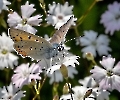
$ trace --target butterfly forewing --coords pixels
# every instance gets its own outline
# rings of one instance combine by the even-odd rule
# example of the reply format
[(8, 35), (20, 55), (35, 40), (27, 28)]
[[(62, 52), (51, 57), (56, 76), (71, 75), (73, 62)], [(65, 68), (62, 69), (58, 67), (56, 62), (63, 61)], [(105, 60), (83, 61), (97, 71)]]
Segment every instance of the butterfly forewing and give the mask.
[(24, 57), (27, 57), (28, 56), (33, 58), (34, 59), (38, 60), (43, 58), (45, 53), (46, 53), (46, 49), (47, 50), (50, 48), (52, 48), (52, 45), (47, 41), (43, 38), (41, 37), (39, 37), (36, 35), (31, 34), (27, 32), (25, 32), (21, 30), (10, 28), (9, 31), (10, 29), (9, 34), (10, 36), (14, 42), (14, 47), (16, 51)]
[(10, 28), (9, 31), (9, 35), (14, 42), (17, 43), (19, 41), (25, 41), (23, 40), (31, 41), (35, 41), (40, 43), (44, 43), (43, 42), (48, 45), (51, 46), (51, 44), (43, 38), (36, 35), (34, 35), (24, 31), (18, 29)]
[(51, 44), (56, 43), (61, 44), (59, 43), (64, 42), (64, 39), (67, 32), (71, 25), (71, 23), (73, 20), (73, 16), (71, 16), (69, 20), (62, 26), (61, 25), (60, 29), (55, 32), (50, 41), (50, 43), (53, 43)]

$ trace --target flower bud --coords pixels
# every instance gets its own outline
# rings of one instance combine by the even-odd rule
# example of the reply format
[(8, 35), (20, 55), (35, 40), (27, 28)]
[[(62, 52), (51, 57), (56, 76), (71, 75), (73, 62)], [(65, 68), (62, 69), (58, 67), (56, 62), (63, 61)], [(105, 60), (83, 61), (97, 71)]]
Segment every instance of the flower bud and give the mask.
[(92, 61), (94, 58), (93, 54), (89, 52), (85, 54), (85, 56), (87, 59)]
[(53, 98), (53, 100), (59, 100), (59, 96), (57, 95), (56, 94)]
[(68, 83), (65, 83), (64, 87), (63, 88), (63, 94), (68, 94), (69, 92), (69, 88)]
[(67, 68), (63, 63), (60, 68), (60, 70), (62, 74), (65, 79), (68, 79), (68, 72)]
[(92, 92), (92, 89), (88, 89), (90, 90), (87, 90), (84, 96), (84, 99), (90, 96)]

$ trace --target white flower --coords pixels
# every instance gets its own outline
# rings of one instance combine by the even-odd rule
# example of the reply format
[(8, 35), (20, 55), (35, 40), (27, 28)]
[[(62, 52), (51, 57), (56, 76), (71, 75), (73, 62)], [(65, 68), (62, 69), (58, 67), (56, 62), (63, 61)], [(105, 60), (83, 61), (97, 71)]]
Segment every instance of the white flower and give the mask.
[(81, 84), (85, 87), (90, 88), (94, 87), (96, 84), (96, 83), (92, 77), (90, 76), (86, 77), (84, 79), (80, 79), (79, 82)]
[(59, 70), (61, 65), (64, 64), (66, 66), (70, 66), (68, 65), (75, 67), (75, 63), (79, 65), (79, 62), (76, 60), (80, 57), (74, 55), (70, 53), (65, 50), (58, 52), (58, 56), (54, 57), (49, 60), (50, 59), (44, 59), (39, 62), (40, 66), (41, 66), (48, 71), (46, 72), (49, 73), (49, 71), (51, 75), (55, 70)]
[(7, 21), (10, 27), (12, 27), (26, 31), (30, 33), (31, 33), (35, 34), (37, 30), (33, 27), (31, 26), (38, 26), (41, 21), (42, 21), (41, 17), (43, 16), (39, 15), (33, 16), (31, 18), (31, 16), (36, 10), (34, 7), (33, 9), (34, 5), (35, 4), (30, 4), (30, 6), (28, 1), (27, 0), (26, 4), (21, 6), (21, 13), (22, 19), (17, 13), (17, 12), (10, 13), (8, 16), (8, 20)]
[[(71, 89), (74, 91), (74, 94), (72, 94), (73, 98), (73, 100), (93, 100), (95, 99), (91, 97), (93, 97), (93, 95), (91, 95), (86, 98), (84, 98), (84, 97), (86, 93), (89, 89), (85, 88), (87, 87), (80, 86), (76, 86)], [(69, 95), (64, 95), (59, 99), (62, 100), (69, 100), (67, 99), (72, 100), (71, 97), (70, 93)], [(90, 97), (92, 98), (89, 98)]]
[[(70, 55), (66, 55), (68, 56), (61, 58), (62, 57), (58, 57), (60, 58), (59, 63), (58, 61), (54, 62), (54, 64), (48, 69), (49, 72), (49, 69), (51, 74), (56, 70), (60, 69), (61, 65), (64, 64), (66, 66), (70, 66), (68, 65), (75, 67), (75, 63), (79, 65), (79, 64), (78, 60), (77, 62), (78, 56)], [(54, 59), (52, 60), (54, 61)]]
[(12, 77), (12, 81), (15, 85), (17, 87), (22, 88), (23, 85), (25, 85), (29, 84), (32, 80), (37, 81), (35, 80), (39, 80), (42, 78), (39, 76), (42, 71), (41, 70), (39, 65), (34, 63), (29, 67), (29, 63), (27, 64), (22, 64), (15, 69), (14, 71), (15, 73)]
[(111, 51), (111, 49), (112, 48), (108, 47), (110, 39), (109, 41), (109, 39), (106, 35), (102, 35), (102, 34), (98, 36), (98, 33), (91, 30), (89, 31), (84, 31), (84, 36), (79, 38), (81, 39), (80, 40), (81, 46), (85, 46), (81, 51), (83, 52), (83, 56), (85, 56), (85, 54), (90, 52), (91, 53), (92, 53), (95, 58), (96, 56), (96, 50), (98, 52), (99, 56), (106, 55), (108, 55), (108, 51)]
[(8, 1), (6, 0), (0, 0), (0, 14), (2, 10), (8, 10), (7, 4), (8, 5), (12, 4)]
[[(66, 66), (72, 65), (71, 66), (75, 67), (75, 63), (79, 65), (79, 62), (76, 60), (80, 57), (78, 56), (76, 56), (67, 51), (67, 50), (71, 49), (64, 44), (61, 45), (65, 48), (61, 51), (59, 51), (57, 56), (53, 57), (50, 59), (43, 59), (39, 61), (40, 66), (42, 66), (42, 68), (47, 70), (47, 74), (49, 72), (52, 74), (55, 70), (59, 70), (60, 66), (63, 64)], [(49, 35), (46, 35), (44, 36), (47, 41), (48, 41), (51, 39), (47, 36)]]
[(105, 11), (106, 12), (102, 14), (101, 18), (100, 23), (102, 23), (106, 29), (105, 32), (105, 33), (109, 33), (109, 31), (111, 35), (113, 35), (115, 31), (119, 31), (120, 29), (120, 2), (119, 4), (116, 0), (113, 4), (108, 5), (108, 9), (109, 10)]
[[(71, 97), (71, 95), (69, 94), (65, 95), (62, 95), (60, 99), (61, 100), (72, 100)], [(74, 99), (73, 98), (73, 100), (74, 100)]]
[[(52, 25), (56, 27), (54, 28), (58, 28), (57, 29), (61, 27), (61, 26), (67, 22), (72, 15), (72, 12), (73, 6), (68, 6), (68, 2), (64, 2), (66, 3), (63, 5), (58, 4), (60, 3), (56, 4), (54, 1), (53, 4), (53, 5), (48, 4), (50, 5), (48, 6), (49, 8), (48, 14), (49, 13), (46, 19), (48, 23), (48, 24), (52, 24)], [(75, 25), (75, 22), (73, 22), (77, 20), (77, 18), (74, 18), (72, 24), (73, 25)]]
[(105, 90), (101, 90), (97, 88), (94, 88), (93, 91), (93, 95), (95, 96), (96, 100), (109, 100), (109, 97), (110, 93), (109, 92)]
[[(50, 79), (49, 83), (51, 84), (55, 82), (62, 82), (64, 79), (60, 71), (61, 70), (56, 70), (52, 73), (54, 74), (48, 74), (48, 77), (50, 77)], [(74, 68), (76, 67), (69, 66), (67, 67), (68, 73), (68, 77), (70, 78), (74, 78), (74, 74), (77, 74), (79, 72)]]
[(108, 57), (103, 57), (102, 61), (100, 61), (100, 64), (104, 67), (100, 67), (96, 65), (90, 72), (92, 73), (92, 76), (99, 85), (99, 88), (102, 89), (110, 90), (111, 91), (115, 89), (119, 91), (120, 93), (120, 62), (118, 62), (114, 67), (115, 59), (116, 58)]
[(109, 95), (110, 93), (108, 91), (100, 89), (97, 87), (96, 86), (98, 85), (95, 81), (91, 76), (87, 76), (89, 77), (85, 77), (83, 80), (79, 80), (79, 83), (83, 85), (84, 87), (91, 88), (93, 89), (93, 93), (91, 93), (95, 96), (93, 97), (97, 99), (95, 100), (109, 100)]
[(11, 82), (10, 85), (6, 87), (4, 85), (3, 90), (1, 87), (0, 90), (0, 100), (21, 100), (21, 98), (25, 96), (25, 94), (24, 96), (25, 91), (21, 91), (17, 89), (19, 88), (15, 88), (13, 84)]
[(19, 58), (10, 52), (14, 51), (13, 48), (13, 42), (3, 31), (2, 36), (0, 36), (0, 69), (4, 69), (5, 67), (8, 68), (9, 67), (13, 69), (14, 66), (12, 65), (17, 65), (17, 59)]

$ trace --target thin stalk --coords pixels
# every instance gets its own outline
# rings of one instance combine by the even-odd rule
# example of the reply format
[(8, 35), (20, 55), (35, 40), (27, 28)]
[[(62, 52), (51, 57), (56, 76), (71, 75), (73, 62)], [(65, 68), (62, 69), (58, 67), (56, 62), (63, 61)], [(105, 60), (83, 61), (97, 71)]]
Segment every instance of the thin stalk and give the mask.
[(16, 0), (13, 0), (10, 6), (9, 5), (9, 9), (13, 6)]
[(76, 36), (79, 37), (80, 36), (76, 25), (74, 28)]
[(87, 15), (91, 10), (98, 1), (103, 1), (101, 0), (94, 0), (93, 2), (83, 15), (78, 19), (77, 26), (79, 26), (83, 21), (86, 17)]
[(65, 0), (62, 0), (63, 4), (65, 3)]
[(34, 85), (34, 86), (36, 93), (36, 94), (32, 100), (36, 100), (34, 99), (39, 98), (39, 100), (40, 100), (40, 97), (37, 96), (40, 94), (40, 91), (44, 84), (47, 77), (47, 75), (46, 75), (43, 80), (42, 85), (40, 81), (39, 81), (38, 85), (38, 89), (36, 85)]
[(44, 78), (40, 87), (37, 88), (39, 88), (39, 92), (40, 91), (44, 84), (47, 78), (47, 74)]

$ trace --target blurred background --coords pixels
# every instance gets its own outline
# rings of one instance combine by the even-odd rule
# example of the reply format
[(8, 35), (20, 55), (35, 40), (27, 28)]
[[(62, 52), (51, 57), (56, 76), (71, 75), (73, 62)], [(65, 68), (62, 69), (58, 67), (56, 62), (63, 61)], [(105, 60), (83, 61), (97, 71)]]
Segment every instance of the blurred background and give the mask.
[[(87, 15), (82, 22), (77, 28), (80, 36), (83, 36), (83, 31), (87, 30), (85, 31), (93, 30), (97, 32), (99, 33), (97, 34), (105, 34), (105, 29), (103, 25), (104, 24), (100, 24), (100, 19), (102, 14), (107, 10), (107, 6), (115, 1), (118, 1), (119, 3), (119, 0), (102, 0), (104, 1), (97, 2), (94, 6), (87, 14)], [(75, 75), (73, 79), (69, 79), (73, 87), (77, 85), (79, 85), (78, 80), (90, 75), (90, 71), (89, 73), (91, 66), (92, 66), (91, 61), (89, 61), (85, 58), (82, 57), (82, 53), (81, 51), (82, 47), (79, 45), (75, 45), (77, 41), (73, 40), (66, 43), (67, 46), (71, 47), (70, 52), (71, 52), (76, 55), (80, 56), (80, 58), (78, 60), (80, 64), (81, 65), (76, 65), (76, 68), (78, 72), (79, 73)], [(33, 7), (37, 9), (33, 15), (39, 14), (43, 15), (42, 17), (43, 21), (41, 22), (41, 26), (36, 26), (34, 27), (38, 30), (36, 34), (43, 37), (46, 33), (50, 38), (55, 30), (53, 26), (51, 25), (45, 25), (46, 23), (45, 19), (46, 17), (43, 10), (40, 6), (40, 4), (39, 0), (29, 0), (29, 3), (36, 5)], [(64, 4), (64, 2), (68, 2), (69, 4), (74, 6), (73, 8), (73, 12), (74, 16), (78, 19), (84, 14), (91, 5), (92, 4), (94, 0), (54, 0), (54, 2), (62, 4)], [(120, 43), (119, 45), (120, 37), (120, 31), (116, 31), (115, 30), (114, 35), (107, 34), (110, 40), (109, 48), (110, 46), (112, 49), (112, 50), (110, 53), (109, 51), (110, 55), (116, 59), (116, 62), (120, 61)], [(42, 88), (40, 95), (41, 95), (41, 100), (52, 100), (52, 91), (53, 85), (49, 84), (49, 79), (48, 77), (43, 87)], [(9, 68), (9, 73), (8, 75), (6, 70), (0, 70), (0, 87), (4, 86), (4, 85), (8, 86), (11, 81), (11, 78), (13, 74), (13, 70)], [(3, 20), (1, 20), (0, 21), (0, 34), (2, 34), (2, 32), (6, 32), (7, 34), (9, 27), (7, 23), (8, 15), (9, 12), (5, 11), (2, 11), (1, 15), (0, 13), (0, 18), (2, 19), (3, 17)], [(9, 1), (13, 4), (8, 6), (8, 7), (14, 11), (15, 11), (20, 14), (20, 7), (26, 3), (26, 0), (7, 0)], [(34, 96), (34, 94), (28, 86), (24, 86), (22, 89), (22, 90), (26, 90), (26, 96), (21, 100), (32, 100), (32, 99)], [(75, 31), (74, 28), (70, 28), (66, 37), (66, 41), (79, 36), (78, 35)], [(120, 100), (120, 94), (118, 91), (114, 90), (111, 94), (110, 96), (110, 100)], [(30, 58), (22, 58), (22, 57), (18, 55), (19, 56), (18, 65), (22, 64), (23, 63), (31, 62)], [(62, 89), (65, 83), (65, 81), (61, 82), (60, 81), (58, 88), (59, 94), (62, 95)], [(53, 1), (51, 0), (45, 0), (46, 7), (46, 11), (48, 11), (48, 4), (52, 4)], [(99, 66), (99, 61), (102, 60), (102, 56), (97, 55), (95, 58), (95, 60)], [(18, 54), (16, 52), (12, 52), (16, 55)], [(6, 79), (7, 77), (7, 81)]]

